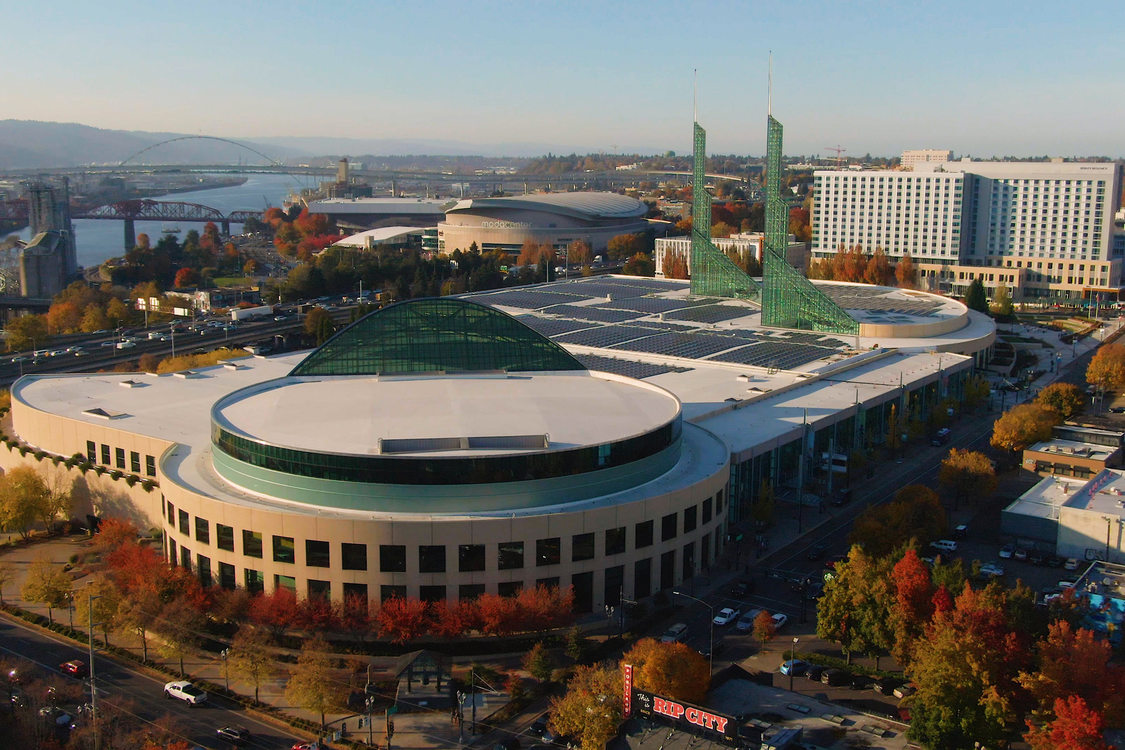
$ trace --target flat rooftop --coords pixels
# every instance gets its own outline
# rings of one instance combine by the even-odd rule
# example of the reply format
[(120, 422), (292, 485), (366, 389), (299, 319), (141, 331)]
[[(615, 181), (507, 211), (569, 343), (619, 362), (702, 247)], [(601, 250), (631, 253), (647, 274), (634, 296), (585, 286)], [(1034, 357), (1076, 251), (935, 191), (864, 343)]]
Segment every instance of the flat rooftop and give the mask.
[(1121, 518), (1125, 518), (1125, 472), (1112, 469), (1103, 469), (1076, 492), (1071, 495), (1062, 503), (1063, 507), (1089, 511)]
[(1108, 446), (1062, 439), (1052, 439), (1039, 442), (1029, 447), (1026, 451), (1058, 456), (1064, 460), (1068, 458), (1079, 458), (1103, 462), (1107, 461), (1118, 449)]
[(283, 447), (336, 454), (373, 455), (390, 452), (384, 447), (390, 444), (425, 446), (450, 438), (481, 438), (488, 448), (447, 450), (418, 448), (394, 451), (396, 455), (463, 456), (540, 452), (544, 447), (505, 447), (504, 438), (539, 436), (547, 439), (546, 450), (553, 451), (609, 443), (650, 432), (676, 418), (680, 405), (672, 395), (649, 384), (579, 371), (552, 373), (490, 373), (453, 375), (288, 377), (227, 397), (215, 410), (218, 423), (242, 436)]

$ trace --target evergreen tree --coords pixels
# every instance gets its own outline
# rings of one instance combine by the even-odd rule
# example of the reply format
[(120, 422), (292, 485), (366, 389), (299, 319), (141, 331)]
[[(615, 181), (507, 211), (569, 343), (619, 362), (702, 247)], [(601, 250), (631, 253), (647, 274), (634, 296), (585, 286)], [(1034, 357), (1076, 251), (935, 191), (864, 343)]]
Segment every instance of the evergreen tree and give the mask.
[(982, 281), (978, 278), (974, 278), (968, 288), (965, 298), (965, 303), (969, 309), (988, 314), (989, 310), (986, 295)]

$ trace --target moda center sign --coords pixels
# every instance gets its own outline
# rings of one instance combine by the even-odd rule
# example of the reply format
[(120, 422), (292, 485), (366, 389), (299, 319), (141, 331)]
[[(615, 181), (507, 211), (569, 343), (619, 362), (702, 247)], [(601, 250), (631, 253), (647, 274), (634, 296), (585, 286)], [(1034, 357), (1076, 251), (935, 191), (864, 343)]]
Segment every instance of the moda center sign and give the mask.
[(623, 672), (624, 681), (623, 690), (625, 719), (630, 716), (634, 708), (641, 717), (662, 722), (709, 739), (734, 744), (737, 740), (737, 723), (732, 717), (717, 713), (699, 706), (632, 688), (632, 665), (624, 665)]

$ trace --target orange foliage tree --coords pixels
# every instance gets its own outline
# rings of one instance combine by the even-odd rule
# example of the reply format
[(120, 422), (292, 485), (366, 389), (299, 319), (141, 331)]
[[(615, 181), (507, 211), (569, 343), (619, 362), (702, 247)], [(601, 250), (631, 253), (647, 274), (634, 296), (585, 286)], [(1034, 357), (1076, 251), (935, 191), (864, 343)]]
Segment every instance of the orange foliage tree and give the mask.
[(420, 636), (426, 632), (428, 625), (427, 604), (421, 600), (396, 596), (382, 602), (376, 618), (380, 636), (389, 637), (395, 643), (404, 643)]
[(1023, 737), (1033, 750), (1111, 750), (1104, 738), (1105, 720), (1101, 713), (1091, 707), (1079, 696), (1073, 695), (1066, 698), (1057, 698), (1054, 704), (1055, 719), (1041, 727), (1037, 727), (1029, 719), (1027, 723), (1029, 731)]
[(686, 259), (683, 254), (671, 249), (665, 250), (662, 262), (663, 275), (667, 278), (674, 279), (689, 279), (689, 269)]
[(638, 689), (689, 702), (702, 703), (710, 686), (710, 677), (708, 661), (696, 651), (682, 643), (664, 643), (652, 638), (646, 638), (639, 641), (622, 657), (621, 664), (632, 664), (634, 672), (634, 685)]

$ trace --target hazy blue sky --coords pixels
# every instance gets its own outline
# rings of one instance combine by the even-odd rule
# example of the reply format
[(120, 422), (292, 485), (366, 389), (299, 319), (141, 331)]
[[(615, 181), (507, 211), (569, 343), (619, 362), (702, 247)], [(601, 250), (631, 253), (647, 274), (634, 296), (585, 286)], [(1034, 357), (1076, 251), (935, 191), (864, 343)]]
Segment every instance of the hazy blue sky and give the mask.
[(8, 41), (0, 117), (75, 122), (107, 128), (186, 132), (230, 137), (309, 136), (436, 139), (474, 143), (531, 142), (554, 148), (689, 150), (693, 67), (699, 70), (698, 110), (713, 153), (763, 153), (768, 50), (774, 49), (774, 114), (786, 125), (786, 153), (811, 155), (841, 143), (849, 154), (894, 154), (905, 148), (947, 148), (970, 155), (1125, 154), (1125, 4), (1121, 0), (1066, 2), (662, 2), (424, 2), (268, 2), (0, 1)]

